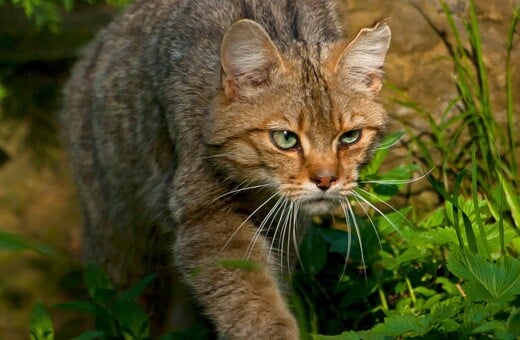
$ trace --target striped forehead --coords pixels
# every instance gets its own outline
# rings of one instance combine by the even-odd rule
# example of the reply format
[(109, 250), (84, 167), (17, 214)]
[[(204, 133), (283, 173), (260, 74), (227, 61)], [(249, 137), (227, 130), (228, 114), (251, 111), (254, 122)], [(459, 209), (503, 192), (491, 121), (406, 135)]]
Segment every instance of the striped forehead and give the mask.
[(305, 133), (312, 144), (324, 144), (329, 145), (329, 141), (333, 139), (340, 127), (341, 121), (341, 117), (338, 116), (338, 112), (334, 108), (330, 88), (329, 80), (323, 72), (319, 63), (320, 57), (319, 55), (314, 58), (308, 57), (302, 58), (301, 69), (301, 95), (303, 107), (301, 109), (299, 125), (300, 130)]

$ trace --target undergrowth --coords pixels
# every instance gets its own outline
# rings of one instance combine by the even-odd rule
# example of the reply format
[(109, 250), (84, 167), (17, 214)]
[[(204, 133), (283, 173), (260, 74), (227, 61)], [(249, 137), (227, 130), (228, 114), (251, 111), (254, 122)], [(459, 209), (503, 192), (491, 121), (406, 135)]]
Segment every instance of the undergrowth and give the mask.
[[(429, 134), (416, 135), (405, 125), (418, 165), (403, 165), (383, 173), (380, 168), (392, 145), (402, 137), (402, 133), (390, 134), (367, 167), (362, 171), (358, 198), (352, 202), (356, 214), (342, 222), (340, 218), (317, 218), (301, 246), (300, 255), (302, 262), (293, 273), (291, 303), (304, 336), (315, 339), (374, 339), (415, 337), (436, 339), (469, 338), (518, 339), (520, 334), (520, 189), (517, 146), (519, 142), (515, 129), (510, 63), (515, 29), (520, 19), (520, 10), (515, 8), (508, 33), (504, 67), (506, 71), (507, 125), (505, 129), (498, 125), (491, 102), (487, 73), (474, 3), (470, 1), (469, 19), (463, 24), (470, 41), (463, 41), (453, 15), (446, 5), (442, 4), (450, 29), (449, 34), (441, 31), (424, 16), (443, 40), (453, 62), (454, 84), (459, 95), (448, 103), (444, 112), (438, 117), (403, 96), (395, 100), (401, 104), (414, 109), (430, 126)], [(85, 269), (85, 283), (89, 296), (88, 300), (63, 303), (52, 307), (90, 314), (95, 320), (94, 329), (80, 335), (76, 339), (113, 338), (138, 339), (150, 338), (148, 317), (135, 301), (153, 277), (146, 277), (124, 292), (116, 291), (102, 272), (90, 266)], [(411, 207), (393, 209), (388, 202), (408, 184), (407, 180), (424, 168), (430, 170), (424, 175), (440, 198), (441, 205), (419, 219)], [(51, 339), (55, 336), (52, 321), (43, 304), (36, 304), (29, 325), (31, 339)], [(29, 248), (48, 255), (49, 249), (8, 234), (0, 233), (0, 248), (15, 249)], [(166, 334), (162, 339), (206, 338), (205, 330)]]

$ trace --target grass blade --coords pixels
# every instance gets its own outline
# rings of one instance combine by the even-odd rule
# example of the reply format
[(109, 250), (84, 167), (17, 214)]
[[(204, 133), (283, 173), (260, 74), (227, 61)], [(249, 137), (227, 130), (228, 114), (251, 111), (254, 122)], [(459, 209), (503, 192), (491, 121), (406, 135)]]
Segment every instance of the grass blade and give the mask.
[(474, 212), (477, 224), (484, 249), (486, 257), (489, 258), (490, 254), (489, 245), (488, 247), (487, 238), (484, 229), (484, 225), (481, 216), (478, 197), (478, 187), (477, 183), (478, 173), (477, 169), (476, 148), (476, 144), (472, 144), (472, 150), (471, 154), (472, 160), (471, 175), (472, 181), (472, 199), (474, 208)]
[(516, 154), (516, 145), (517, 145), (514, 131), (515, 125), (513, 103), (512, 83), (511, 64), (510, 66), (511, 58), (511, 53), (513, 46), (513, 41), (517, 24), (520, 20), (520, 8), (516, 8), (513, 14), (513, 18), (508, 32), (506, 50), (505, 75), (506, 73), (506, 89), (507, 111), (507, 115), (508, 135), (510, 162), (512, 174), (512, 178), (518, 180), (518, 172)]

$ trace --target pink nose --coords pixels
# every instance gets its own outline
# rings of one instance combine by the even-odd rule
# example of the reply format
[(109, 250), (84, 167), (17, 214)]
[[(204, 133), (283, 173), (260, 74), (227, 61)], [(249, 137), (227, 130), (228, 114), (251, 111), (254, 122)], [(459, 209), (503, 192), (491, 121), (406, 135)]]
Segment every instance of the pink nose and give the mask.
[(310, 178), (316, 185), (319, 188), (324, 191), (328, 190), (332, 184), (334, 182), (338, 179), (335, 175), (331, 175), (327, 174), (328, 175), (322, 175), (318, 174)]

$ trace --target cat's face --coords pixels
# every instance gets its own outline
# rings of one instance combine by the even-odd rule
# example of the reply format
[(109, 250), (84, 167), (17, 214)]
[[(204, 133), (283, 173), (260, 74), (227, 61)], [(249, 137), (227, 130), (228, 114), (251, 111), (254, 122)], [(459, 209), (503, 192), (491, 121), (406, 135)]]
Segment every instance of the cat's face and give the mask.
[[(296, 45), (282, 56), (270, 42), (263, 31), (254, 32), (249, 25), (246, 33), (239, 31), (229, 39), (241, 39), (229, 42), (224, 39), (223, 48), (223, 95), (216, 99), (215, 107), (207, 126), (205, 138), (215, 165), (235, 183), (246, 183), (250, 185), (268, 184), (268, 189), (294, 202), (299, 202), (302, 208), (311, 213), (324, 213), (347, 196), (356, 185), (360, 165), (367, 161), (385, 125), (386, 113), (375, 98), (380, 86), (380, 66), (366, 71), (363, 66), (359, 67), (355, 64), (363, 61), (366, 44), (374, 44), (371, 34), (376, 36), (375, 44), (381, 41), (384, 49), (381, 62), (386, 51), (389, 34), (387, 27), (377, 27), (365, 34), (361, 34), (349, 46), (339, 43), (317, 46)], [(252, 41), (248, 34), (254, 34), (253, 41), (257, 46), (243, 46), (244, 41)], [(242, 61), (240, 52), (247, 51)], [(257, 45), (267, 46), (265, 51)]]

